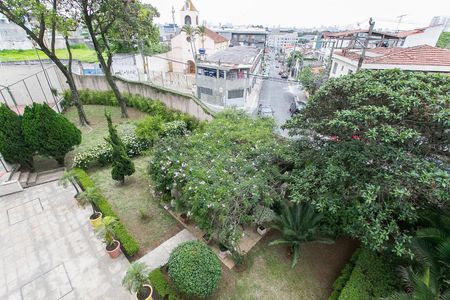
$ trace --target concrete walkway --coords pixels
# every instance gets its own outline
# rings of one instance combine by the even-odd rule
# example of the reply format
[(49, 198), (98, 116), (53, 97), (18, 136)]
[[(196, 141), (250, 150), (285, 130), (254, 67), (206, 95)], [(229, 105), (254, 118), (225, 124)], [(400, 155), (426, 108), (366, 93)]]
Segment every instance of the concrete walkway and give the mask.
[(26, 189), (16, 194), (0, 197), (0, 299), (43, 299), (47, 300), (68, 299), (135, 299), (120, 284), (129, 264), (128, 260), (123, 255), (113, 260), (107, 254), (104, 246), (94, 233), (89, 223), (90, 208), (83, 209), (78, 206), (74, 196), (75, 192), (72, 187), (65, 189), (55, 181)]
[(168, 262), (171, 251), (175, 248), (180, 244), (187, 241), (196, 240), (195, 236), (191, 234), (188, 230), (185, 229), (180, 232), (174, 236), (163, 243), (152, 251), (148, 253), (144, 256), (139, 259), (139, 261), (144, 263), (152, 270), (156, 269), (164, 265)]

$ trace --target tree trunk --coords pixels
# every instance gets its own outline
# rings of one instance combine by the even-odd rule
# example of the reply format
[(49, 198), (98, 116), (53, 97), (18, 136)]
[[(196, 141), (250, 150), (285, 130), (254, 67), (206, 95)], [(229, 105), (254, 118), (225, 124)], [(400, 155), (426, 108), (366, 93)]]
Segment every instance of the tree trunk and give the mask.
[(125, 100), (121, 94), (115, 82), (110, 70), (106, 67), (107, 68), (103, 71), (105, 72), (105, 76), (111, 88), (112, 89), (121, 109), (122, 118), (128, 118), (127, 108)]

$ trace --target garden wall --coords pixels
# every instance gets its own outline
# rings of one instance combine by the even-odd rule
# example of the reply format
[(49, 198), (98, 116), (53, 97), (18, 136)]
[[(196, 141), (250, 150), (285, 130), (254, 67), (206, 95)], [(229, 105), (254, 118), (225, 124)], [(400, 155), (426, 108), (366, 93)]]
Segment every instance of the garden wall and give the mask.
[[(178, 91), (153, 85), (149, 83), (138, 82), (126, 80), (122, 78), (115, 77), (116, 82), (120, 92), (138, 95), (151, 99), (158, 99), (168, 107), (190, 115), (200, 120), (212, 120), (212, 113), (199, 99), (192, 95), (183, 93)], [(110, 90), (110, 88), (105, 77), (103, 76), (81, 75), (74, 74), (75, 83), (79, 89), (85, 89), (105, 91)]]

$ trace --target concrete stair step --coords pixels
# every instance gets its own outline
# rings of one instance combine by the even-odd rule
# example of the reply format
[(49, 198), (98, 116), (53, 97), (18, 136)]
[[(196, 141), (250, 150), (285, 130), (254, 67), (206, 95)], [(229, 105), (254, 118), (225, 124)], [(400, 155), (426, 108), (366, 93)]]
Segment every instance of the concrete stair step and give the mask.
[(22, 171), (20, 175), (18, 181), (19, 179), (20, 184), (23, 186), (25, 186), (27, 182), (30, 175), (30, 172), (28, 171)]
[(31, 173), (29, 177), (28, 178), (26, 185), (27, 187), (32, 186), (36, 184), (36, 180), (37, 180), (38, 173)]
[(19, 171), (15, 171), (10, 178), (9, 181), (18, 181), (21, 175), (21, 172)]
[(35, 184), (37, 185), (40, 184), (55, 181), (59, 180), (62, 176), (65, 171), (65, 168), (58, 168), (60, 169), (56, 169), (48, 171), (38, 173)]

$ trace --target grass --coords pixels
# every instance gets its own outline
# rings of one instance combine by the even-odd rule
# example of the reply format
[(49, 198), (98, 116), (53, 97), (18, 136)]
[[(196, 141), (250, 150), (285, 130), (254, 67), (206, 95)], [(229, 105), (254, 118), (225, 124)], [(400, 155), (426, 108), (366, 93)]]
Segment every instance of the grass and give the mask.
[[(76, 149), (67, 155), (66, 160), (66, 165), (70, 166), (74, 155), (77, 153), (82, 152), (100, 143), (104, 142), (104, 138), (108, 135), (107, 123), (104, 114), (105, 110), (111, 113), (113, 123), (119, 127), (132, 123), (146, 116), (147, 115), (133, 108), (128, 108), (129, 119), (121, 118), (121, 112), (119, 107), (95, 105), (84, 105), (84, 110), (91, 125), (84, 127), (77, 126), (82, 132), (82, 142)], [(79, 124), (77, 111), (74, 107), (70, 107), (64, 115), (73, 123), (77, 125)]]
[[(0, 62), (16, 61), (33, 60), (37, 60), (39, 59), (34, 48), (29, 50), (4, 50), (0, 51)], [(97, 62), (97, 56), (94, 50), (86, 48), (72, 49), (73, 60), (74, 58), (83, 62)], [(68, 59), (69, 57), (68, 51), (65, 49), (56, 49), (56, 56), (62, 59)], [(42, 51), (38, 50), (41, 59), (49, 59)]]
[(286, 246), (268, 246), (269, 242), (277, 238), (274, 232), (261, 240), (246, 257), (246, 265), (241, 272), (223, 267), (222, 277), (218, 289), (210, 299), (234, 300), (240, 299), (244, 300), (251, 299), (327, 299), (331, 292), (332, 285), (341, 270), (353, 253), (355, 246), (353, 242), (348, 240), (340, 240), (332, 245), (313, 243), (303, 245), (301, 249), (301, 257), (297, 266), (292, 270), (290, 260), (287, 256)]
[(135, 164), (136, 170), (135, 174), (126, 178), (125, 183), (122, 187), (110, 178), (111, 166), (90, 171), (89, 174), (96, 185), (109, 201), (115, 211), (125, 226), (140, 244), (141, 248), (137, 256), (139, 257), (150, 251), (175, 234), (180, 230), (175, 220), (159, 205), (158, 200), (154, 199), (150, 193), (151, 183), (147, 174), (148, 157), (140, 157), (133, 160)]

